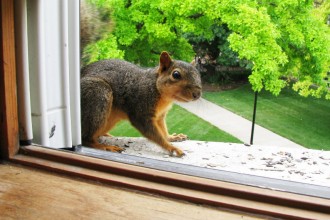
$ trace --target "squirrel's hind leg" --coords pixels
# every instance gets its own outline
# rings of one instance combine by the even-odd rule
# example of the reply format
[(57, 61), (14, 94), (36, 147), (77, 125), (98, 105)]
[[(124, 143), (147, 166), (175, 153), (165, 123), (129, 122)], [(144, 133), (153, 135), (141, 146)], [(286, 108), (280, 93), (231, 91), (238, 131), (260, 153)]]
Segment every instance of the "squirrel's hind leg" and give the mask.
[(95, 77), (90, 77), (86, 76), (81, 79), (81, 115), (82, 133), (83, 145), (94, 148), (99, 149), (115, 152), (122, 152), (124, 148), (99, 143), (99, 137), (104, 135), (110, 130), (114, 123), (111, 119), (112, 106), (113, 98), (112, 90), (107, 82), (100, 78)]
[(103, 135), (103, 136), (107, 137), (111, 137), (110, 138), (114, 136), (110, 135), (112, 134), (106, 133), (104, 134)]

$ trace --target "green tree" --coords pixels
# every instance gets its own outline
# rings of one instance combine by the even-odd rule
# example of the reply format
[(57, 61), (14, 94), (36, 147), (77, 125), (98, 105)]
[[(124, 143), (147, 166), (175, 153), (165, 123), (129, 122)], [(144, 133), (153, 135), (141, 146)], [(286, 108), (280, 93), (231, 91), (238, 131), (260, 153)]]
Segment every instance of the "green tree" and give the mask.
[(231, 50), (237, 54), (240, 60), (247, 60), (251, 62), (252, 73), (248, 78), (255, 92), (265, 89), (277, 95), (288, 82), (284, 79), (291, 78), (298, 80), (293, 87), (302, 95), (311, 95), (319, 97), (325, 93), (330, 100), (330, 93), (323, 80), (330, 65), (330, 31), (324, 20), (329, 11), (328, 3), (321, 1), (315, 8), (313, 0), (271, 0), (240, 0), (165, 0), (93, 0), (99, 4), (106, 4), (112, 11), (111, 15), (115, 23), (113, 34), (117, 41), (119, 50), (125, 51), (125, 59), (143, 65), (151, 65), (157, 62), (159, 54), (162, 50), (167, 50), (177, 59), (190, 61), (194, 56), (193, 48), (186, 36), (194, 36), (201, 37), (207, 41), (212, 41), (215, 37), (212, 27), (216, 26), (221, 27), (225, 25), (229, 31), (228, 41)]
[(105, 0), (82, 0), (80, 6), (80, 32), (81, 60), (83, 65), (84, 65), (100, 60), (110, 58), (124, 58), (124, 51), (118, 49), (117, 37), (112, 34), (114, 25), (111, 18), (111, 5), (109, 1)]

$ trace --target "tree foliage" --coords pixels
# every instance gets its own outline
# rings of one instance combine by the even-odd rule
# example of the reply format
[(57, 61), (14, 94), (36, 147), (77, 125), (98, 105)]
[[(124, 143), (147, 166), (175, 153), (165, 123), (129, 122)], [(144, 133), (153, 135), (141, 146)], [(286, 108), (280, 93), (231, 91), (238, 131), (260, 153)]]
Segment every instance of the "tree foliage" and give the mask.
[[(177, 59), (191, 61), (195, 53), (193, 49), (192, 39), (210, 42), (216, 40), (222, 43), (216, 48), (222, 53), (227, 50), (228, 55), (238, 56), (239, 60), (246, 60), (252, 71), (249, 80), (254, 90), (258, 91), (265, 89), (277, 95), (287, 83), (286, 78), (293, 78), (297, 80), (293, 87), (302, 95), (311, 95), (319, 97), (325, 93), (330, 100), (330, 93), (323, 80), (330, 65), (330, 29), (325, 23), (329, 10), (329, 2), (319, 0), (316, 8), (312, 0), (240, 0), (165, 0), (89, 0), (100, 6), (109, 8), (115, 25), (110, 41), (116, 41), (111, 44), (112, 48), (123, 52), (118, 54), (123, 55), (124, 59), (143, 65), (154, 65), (161, 51), (167, 50)], [(222, 57), (219, 62), (233, 62), (230, 58)], [(97, 59), (108, 58), (109, 52), (107, 56), (100, 55)]]

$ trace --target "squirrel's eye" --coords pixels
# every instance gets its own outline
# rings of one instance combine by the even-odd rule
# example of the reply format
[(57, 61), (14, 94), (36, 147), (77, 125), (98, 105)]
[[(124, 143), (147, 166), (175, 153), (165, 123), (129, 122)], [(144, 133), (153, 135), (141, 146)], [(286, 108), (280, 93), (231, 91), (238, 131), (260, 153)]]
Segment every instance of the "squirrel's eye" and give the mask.
[(174, 71), (172, 74), (173, 78), (176, 79), (181, 79), (181, 75), (179, 71)]

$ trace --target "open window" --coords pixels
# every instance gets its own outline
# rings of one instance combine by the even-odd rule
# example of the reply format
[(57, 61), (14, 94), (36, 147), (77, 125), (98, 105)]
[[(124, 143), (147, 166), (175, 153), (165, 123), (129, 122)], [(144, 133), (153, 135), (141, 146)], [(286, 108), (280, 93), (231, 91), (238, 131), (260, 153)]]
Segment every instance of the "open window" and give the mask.
[[(18, 1), (1, 3), (2, 29), (2, 57), (5, 62), (14, 59), (16, 63), (3, 64), (1, 82), (3, 86), (1, 104), (5, 104), (0, 113), (6, 117), (6, 122), (1, 122), (1, 133), (6, 138), (1, 142), (2, 154), (14, 162), (45, 168), (50, 170), (83, 177), (182, 199), (186, 199), (195, 202), (278, 217), (290, 217), (299, 216), (303, 218), (310, 212), (316, 211), (325, 214), (329, 214), (329, 187), (298, 183), (225, 171), (157, 160), (148, 158), (98, 151), (80, 146), (81, 142), (80, 132), (79, 89), (80, 68), (79, 59), (79, 1), (57, 1)], [(281, 206), (293, 207), (293, 210), (281, 211)], [(16, 87), (15, 79), (17, 75), (17, 86), (18, 100), (15, 99)], [(20, 136), (20, 147), (17, 141), (18, 129)], [(14, 116), (19, 109), (19, 120)], [(15, 26), (15, 32), (10, 29)], [(13, 48), (16, 44), (16, 54)], [(300, 209), (305, 211), (296, 213)], [(15, 17), (13, 11), (15, 5)]]

